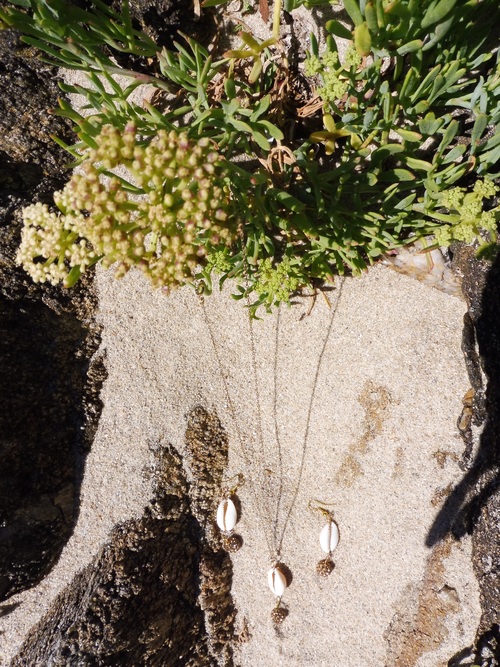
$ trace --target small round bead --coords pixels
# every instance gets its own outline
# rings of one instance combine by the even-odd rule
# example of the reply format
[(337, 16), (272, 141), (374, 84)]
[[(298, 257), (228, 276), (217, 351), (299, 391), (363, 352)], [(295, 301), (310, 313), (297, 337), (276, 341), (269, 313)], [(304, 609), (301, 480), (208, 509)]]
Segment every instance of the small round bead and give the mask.
[(230, 553), (234, 553), (238, 551), (242, 546), (243, 542), (242, 537), (236, 534), (233, 534), (228, 536), (223, 539), (223, 548)]
[(271, 618), (272, 622), (276, 625), (280, 625), (286, 618), (288, 614), (288, 612), (285, 608), (281, 607), (276, 607), (272, 610), (271, 614)]
[(321, 559), (317, 564), (316, 568), (318, 575), (325, 578), (329, 576), (333, 571), (335, 566), (333, 562), (330, 558)]

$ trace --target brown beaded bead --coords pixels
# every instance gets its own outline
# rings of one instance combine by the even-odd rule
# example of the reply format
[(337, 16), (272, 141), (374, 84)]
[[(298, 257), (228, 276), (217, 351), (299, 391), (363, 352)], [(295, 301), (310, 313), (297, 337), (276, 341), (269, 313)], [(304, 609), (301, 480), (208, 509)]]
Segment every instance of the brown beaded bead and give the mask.
[(272, 622), (276, 625), (280, 625), (284, 621), (288, 614), (288, 612), (285, 608), (281, 607), (276, 607), (272, 610), (271, 614), (271, 618)]
[(243, 542), (242, 537), (236, 534), (233, 534), (228, 536), (223, 539), (223, 548), (230, 553), (234, 553), (238, 551), (241, 547)]
[(320, 576), (325, 578), (329, 576), (333, 571), (335, 566), (331, 558), (327, 558), (320, 560), (317, 564), (316, 568), (317, 572)]

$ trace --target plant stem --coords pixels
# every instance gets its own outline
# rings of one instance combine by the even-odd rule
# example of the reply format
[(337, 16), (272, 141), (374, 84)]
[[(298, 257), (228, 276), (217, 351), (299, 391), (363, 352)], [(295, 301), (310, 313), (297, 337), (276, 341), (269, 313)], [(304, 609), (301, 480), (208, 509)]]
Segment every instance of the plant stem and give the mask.
[(282, 0), (275, 0), (274, 4), (273, 21), (273, 37), (277, 40), (279, 39), (280, 29), (280, 22), (281, 12)]

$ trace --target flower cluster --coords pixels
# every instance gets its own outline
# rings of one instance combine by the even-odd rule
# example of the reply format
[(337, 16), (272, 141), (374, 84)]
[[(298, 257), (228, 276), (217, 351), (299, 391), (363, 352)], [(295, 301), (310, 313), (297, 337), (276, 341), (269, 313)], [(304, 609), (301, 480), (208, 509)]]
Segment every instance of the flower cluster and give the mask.
[(285, 257), (283, 260), (273, 267), (272, 258), (267, 258), (260, 261), (257, 274), (257, 280), (255, 286), (255, 290), (257, 294), (271, 294), (277, 302), (283, 302), (288, 303), (290, 299), (290, 295), (301, 287), (301, 281), (294, 273), (289, 259)]
[(352, 43), (347, 49), (344, 56), (344, 68), (354, 68), (356, 71), (359, 66), (360, 67), (362, 63), (362, 59), (355, 47)]
[[(54, 285), (61, 282), (69, 286), (75, 282), (81, 274), (98, 259), (86, 240), (75, 231), (76, 214), (70, 220), (50, 211), (46, 205), (38, 203), (25, 208), (23, 212), (24, 226), (22, 232), (21, 243), (16, 256), (17, 261), (29, 274), (34, 281), (38, 283), (48, 282)], [(83, 216), (79, 214), (80, 222), (84, 222)]]
[(147, 146), (139, 142), (135, 126), (129, 123), (122, 132), (111, 126), (105, 126), (96, 141), (97, 148), (89, 151), (79, 172), (75, 173), (62, 191), (55, 193), (54, 200), (59, 212), (51, 212), (46, 205), (34, 204), (23, 211), (24, 227), (17, 260), (37, 282), (63, 283), (68, 287), (91, 265), (100, 260), (105, 268), (117, 263), (117, 276), (122, 276), (133, 266), (139, 266), (151, 280), (154, 286), (170, 288), (184, 283), (191, 278), (209, 250), (226, 247), (235, 240), (237, 224), (230, 214), (231, 202), (228, 188), (225, 183), (224, 164), (208, 139), (191, 142), (185, 133), (161, 131)]
[(500, 207), (485, 211), (483, 201), (497, 195), (500, 190), (491, 180), (477, 180), (472, 191), (468, 193), (462, 188), (455, 187), (443, 192), (439, 200), (439, 204), (451, 212), (453, 219), (452, 224), (442, 226), (435, 230), (435, 240), (441, 246), (447, 246), (454, 240), (470, 243), (476, 239), (482, 239), (482, 232), (487, 232), (491, 235), (495, 234), (500, 213)]
[(212, 253), (207, 257), (206, 269), (209, 274), (213, 271), (219, 275), (227, 273), (230, 271), (232, 267), (227, 248), (223, 250), (219, 250)]
[(325, 101), (334, 102), (342, 99), (349, 89), (349, 82), (339, 62), (339, 57), (337, 52), (331, 51), (326, 51), (320, 58), (311, 54), (306, 61), (305, 72), (307, 76), (313, 76), (320, 73), (324, 85), (317, 88), (318, 95)]

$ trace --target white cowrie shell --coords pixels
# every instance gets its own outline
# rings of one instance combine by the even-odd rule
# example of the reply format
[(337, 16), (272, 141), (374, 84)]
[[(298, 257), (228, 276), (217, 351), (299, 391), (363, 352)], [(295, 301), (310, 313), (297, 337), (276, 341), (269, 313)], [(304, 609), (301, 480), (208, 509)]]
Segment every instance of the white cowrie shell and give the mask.
[(323, 551), (328, 554), (334, 551), (337, 546), (339, 542), (339, 530), (336, 522), (332, 519), (323, 527), (320, 533), (320, 544)]
[(233, 530), (236, 524), (238, 519), (236, 507), (233, 501), (229, 498), (224, 498), (220, 503), (217, 510), (216, 522), (220, 529), (225, 532), (229, 532)]
[(278, 566), (273, 566), (268, 574), (268, 580), (269, 586), (274, 595), (278, 597), (282, 596), (288, 584), (286, 578), (284, 574)]

